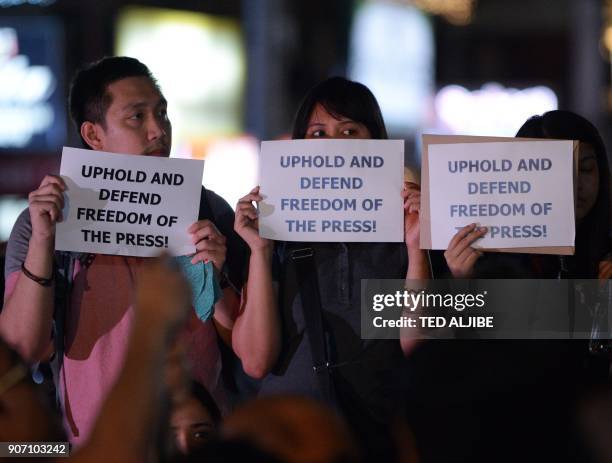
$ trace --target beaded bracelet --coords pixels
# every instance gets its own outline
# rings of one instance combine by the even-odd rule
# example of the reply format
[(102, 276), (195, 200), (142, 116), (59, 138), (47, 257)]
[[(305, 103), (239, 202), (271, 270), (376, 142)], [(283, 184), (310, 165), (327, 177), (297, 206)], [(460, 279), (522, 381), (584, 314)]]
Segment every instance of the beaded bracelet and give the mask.
[(21, 263), (21, 269), (24, 275), (33, 281), (39, 284), (44, 287), (48, 287), (52, 285), (53, 281), (53, 275), (49, 278), (45, 278), (39, 277), (33, 274), (25, 267), (25, 263)]

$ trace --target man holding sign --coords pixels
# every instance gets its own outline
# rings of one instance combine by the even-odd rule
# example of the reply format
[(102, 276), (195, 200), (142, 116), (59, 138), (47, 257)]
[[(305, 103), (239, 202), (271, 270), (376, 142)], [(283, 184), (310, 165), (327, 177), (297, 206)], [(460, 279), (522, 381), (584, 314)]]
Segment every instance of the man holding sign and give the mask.
[[(29, 207), (18, 219), (10, 238), (6, 260), (6, 288), (4, 309), (0, 315), (0, 334), (30, 362), (44, 360), (49, 353), (51, 332), (55, 336), (56, 358), (62, 367), (55, 382), (61, 396), (67, 430), (72, 441), (79, 444), (87, 438), (101, 402), (114, 382), (121, 368), (133, 319), (132, 290), (144, 260), (140, 258), (115, 255), (87, 254), (72, 262), (73, 267), (59, 278), (56, 259), (67, 254), (54, 252), (56, 225), (62, 218), (66, 185), (61, 176), (47, 175), (38, 189), (29, 194)], [(148, 68), (134, 58), (114, 57), (104, 59), (79, 72), (73, 81), (70, 96), (70, 110), (84, 146), (93, 150), (147, 156), (168, 156), (171, 148), (171, 125), (166, 112), (167, 103)], [(187, 230), (196, 249), (191, 264), (210, 261), (218, 272), (222, 271), (228, 254), (233, 254), (231, 273), (235, 279), (240, 272), (239, 241), (226, 245), (226, 234), (231, 241), (233, 212), (226, 202), (212, 192), (202, 190), (200, 219)], [(193, 314), (184, 336), (188, 354), (197, 359), (193, 374), (219, 398), (220, 360), (215, 329), (211, 320), (201, 323)], [(214, 319), (222, 334), (228, 334), (232, 328), (236, 297), (229, 287), (216, 305)], [(210, 221), (214, 217), (222, 232)], [(70, 286), (58, 286), (61, 280)]]

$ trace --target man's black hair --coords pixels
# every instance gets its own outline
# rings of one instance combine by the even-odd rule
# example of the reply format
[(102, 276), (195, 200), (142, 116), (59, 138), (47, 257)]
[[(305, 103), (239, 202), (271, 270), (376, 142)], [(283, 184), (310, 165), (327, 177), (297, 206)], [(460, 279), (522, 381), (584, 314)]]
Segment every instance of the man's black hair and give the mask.
[(80, 134), (80, 126), (86, 121), (100, 124), (105, 127), (105, 119), (107, 110), (111, 103), (111, 97), (107, 90), (109, 85), (119, 80), (130, 77), (147, 77), (159, 91), (159, 88), (155, 79), (146, 65), (134, 58), (128, 57), (106, 57), (100, 60), (87, 65), (76, 73), (70, 86), (69, 103), (70, 116), (85, 148), (90, 148), (86, 142)]

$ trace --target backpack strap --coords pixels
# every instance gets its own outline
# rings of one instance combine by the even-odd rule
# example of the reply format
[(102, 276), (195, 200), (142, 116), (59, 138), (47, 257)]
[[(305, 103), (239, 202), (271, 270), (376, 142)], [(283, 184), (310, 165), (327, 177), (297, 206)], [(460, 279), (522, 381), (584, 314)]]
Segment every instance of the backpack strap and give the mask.
[(215, 217), (212, 208), (209, 203), (206, 192), (206, 189), (203, 185), (201, 189), (200, 205), (199, 209), (198, 220), (207, 219), (211, 220), (214, 223), (216, 223)]
[(60, 371), (63, 364), (65, 349), (65, 326), (66, 314), (71, 304), (71, 297), (73, 286), (73, 278), (76, 261), (80, 260), (83, 264), (90, 254), (63, 251), (56, 251), (54, 256), (55, 264), (55, 289), (54, 298), (53, 331), (54, 355), (50, 363), (50, 365), (56, 387), (56, 400), (60, 405), (59, 386)]
[(216, 226), (219, 231), (227, 240), (226, 244), (227, 248), (226, 260), (221, 271), (217, 273), (218, 280), (221, 290), (229, 286), (233, 289), (236, 294), (240, 294), (241, 290), (241, 285), (246, 275), (242, 266), (237, 267), (236, 262), (247, 262), (245, 245), (242, 240), (233, 229), (233, 215), (229, 223), (223, 212), (216, 214), (211, 204), (206, 188), (202, 185), (201, 192), (198, 220), (208, 219)]

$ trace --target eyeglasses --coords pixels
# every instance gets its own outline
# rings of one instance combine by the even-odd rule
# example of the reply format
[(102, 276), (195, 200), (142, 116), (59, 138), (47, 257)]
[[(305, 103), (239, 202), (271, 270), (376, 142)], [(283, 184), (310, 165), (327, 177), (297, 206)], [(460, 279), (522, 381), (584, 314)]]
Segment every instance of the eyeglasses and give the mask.
[(12, 367), (5, 373), (0, 378), (0, 396), (4, 394), (13, 387), (23, 380), (28, 377), (29, 373), (29, 369), (21, 363), (18, 363)]

